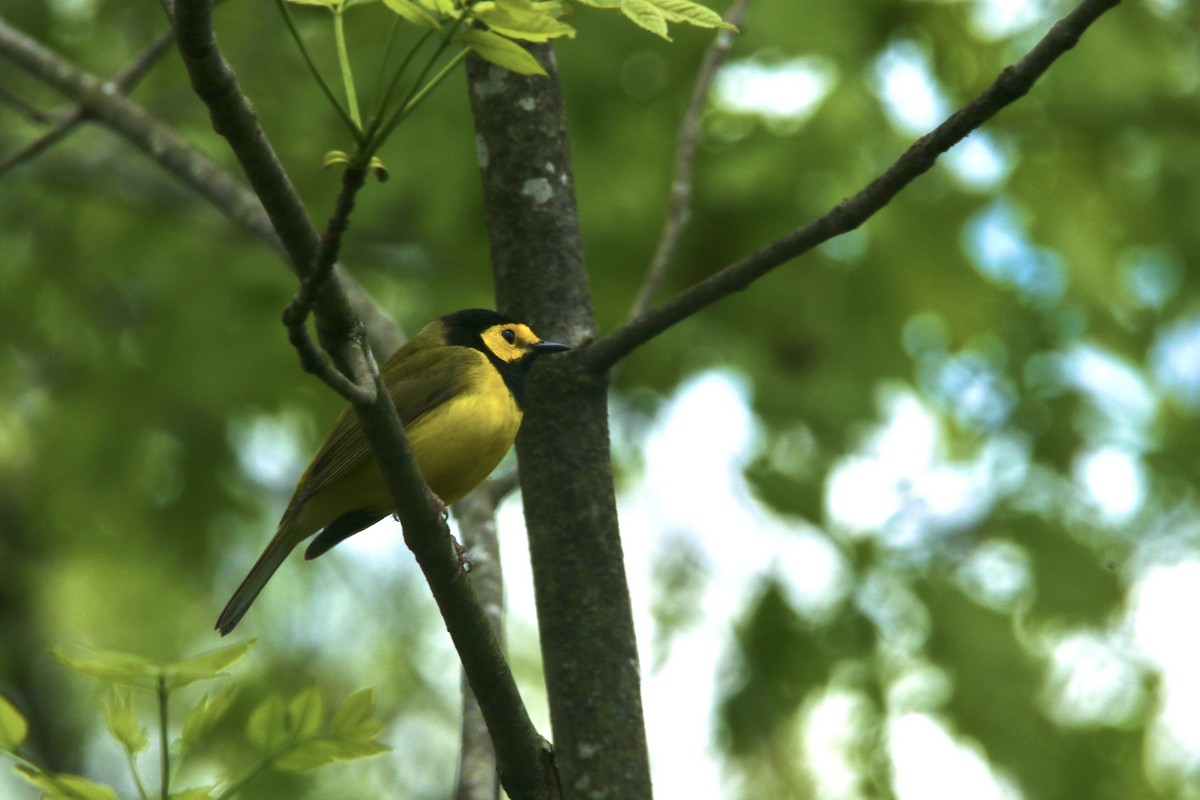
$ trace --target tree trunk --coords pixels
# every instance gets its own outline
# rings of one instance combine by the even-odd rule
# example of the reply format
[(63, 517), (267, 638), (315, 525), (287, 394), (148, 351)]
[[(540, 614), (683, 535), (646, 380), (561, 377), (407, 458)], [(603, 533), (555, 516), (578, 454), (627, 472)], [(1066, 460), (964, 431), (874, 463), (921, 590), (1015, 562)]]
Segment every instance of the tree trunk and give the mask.
[[(639, 664), (619, 532), (611, 468), (607, 410), (607, 375), (586, 374), (568, 353), (542, 362), (534, 372), (526, 401), (526, 419), (517, 444), (555, 749), (565, 798), (605, 797), (638, 800), (652, 796), (640, 692)], [(581, 248), (566, 134), (566, 121), (551, 47), (532, 48), (551, 78), (517, 76), (473, 57), (468, 60), (469, 90), (477, 135), (497, 297), (501, 309), (531, 324), (543, 336), (580, 344), (595, 336), (595, 326)]]

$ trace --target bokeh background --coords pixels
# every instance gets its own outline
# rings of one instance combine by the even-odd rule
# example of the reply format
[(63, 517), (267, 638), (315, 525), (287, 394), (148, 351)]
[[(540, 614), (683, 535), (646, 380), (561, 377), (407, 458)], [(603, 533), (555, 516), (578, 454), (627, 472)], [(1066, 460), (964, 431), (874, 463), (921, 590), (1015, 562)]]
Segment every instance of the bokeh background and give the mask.
[[(656, 787), (660, 798), (1200, 798), (1200, 455), (1200, 293), (1200, 6), (1193, 0), (1129, 0), (1107, 15), (1023, 98), (966, 141), (862, 228), (787, 266), (642, 347), (619, 371), (611, 400), (623, 527), (638, 623)], [(277, 257), (108, 131), (88, 126), (40, 157), (0, 176), (0, 688), (31, 716), (33, 750), (51, 764), (132, 790), (118, 748), (105, 738), (96, 687), (51, 660), (50, 647), (86, 645), (171, 660), (215, 646), (214, 616), (270, 534), (295, 480), (341, 403), (299, 368), (278, 320), (295, 284)], [(1070, 4), (1029, 0), (757, 0), (711, 98), (696, 168), (694, 216), (667, 291), (687, 286), (851, 195), (1027, 49)], [(241, 718), (266, 693), (318, 684), (333, 699), (374, 685), (392, 754), (301, 776), (263, 775), (246, 797), (447, 797), (453, 782), (459, 697), (454, 652), (396, 529), (385, 523), (311, 564), (288, 562), (235, 634), (261, 640), (235, 672), (240, 698), (195, 782), (241, 756)], [(667, 44), (613, 14), (585, 8), (571, 18), (581, 35), (558, 46), (596, 315), (604, 331), (626, 318), (663, 222), (678, 123), (710, 33), (681, 28)], [(382, 153), (392, 179), (363, 193), (344, 251), (346, 264), (408, 331), (454, 308), (493, 304), (473, 135), (461, 74), (450, 81)], [(216, 15), (223, 44), (315, 218), (328, 216), (338, 181), (320, 157), (347, 144), (270, 4), (228, 0)], [(118, 69), (164, 26), (155, 4), (56, 0), (4, 7), (6, 21), (100, 76)], [(519, 501), (501, 509), (513, 664), (542, 728), (548, 731)], [(133, 96), (229, 170), (237, 170), (169, 54)], [(366, 6), (348, 20), (360, 63), (369, 65), (385, 11)], [(0, 59), (0, 86), (45, 109), (64, 101)], [(0, 107), (0, 153), (13, 151), (42, 130), (6, 104)], [(299, 13), (318, 56), (333, 64), (323, 12)], [(4, 773), (0, 797), (37, 796)]]

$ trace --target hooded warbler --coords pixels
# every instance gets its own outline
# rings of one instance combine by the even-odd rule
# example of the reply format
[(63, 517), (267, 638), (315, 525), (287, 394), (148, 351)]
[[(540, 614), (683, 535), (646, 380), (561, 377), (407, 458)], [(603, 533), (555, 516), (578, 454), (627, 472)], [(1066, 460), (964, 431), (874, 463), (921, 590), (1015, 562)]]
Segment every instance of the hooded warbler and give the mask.
[[(543, 341), (527, 326), (493, 310), (471, 309), (449, 314), (428, 325), (386, 361), (381, 370), (418, 465), (430, 489), (446, 504), (459, 500), (491, 473), (512, 445), (522, 419), (522, 398), (527, 371), (539, 355), (571, 349), (566, 345)], [(299, 543), (320, 532), (305, 551), (306, 560), (317, 557), (341, 541), (393, 513), (392, 502), (352, 408), (348, 406), (300, 479), (274, 536), (221, 613), (216, 626), (223, 636), (235, 627), (276, 569)]]

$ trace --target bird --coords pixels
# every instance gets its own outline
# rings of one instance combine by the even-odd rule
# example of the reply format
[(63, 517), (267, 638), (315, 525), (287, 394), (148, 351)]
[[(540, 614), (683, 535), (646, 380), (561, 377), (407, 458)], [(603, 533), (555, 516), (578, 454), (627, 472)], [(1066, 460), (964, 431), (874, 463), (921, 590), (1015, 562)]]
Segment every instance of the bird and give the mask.
[[(512, 446), (523, 417), (522, 403), (528, 371), (539, 356), (572, 349), (568, 345), (542, 340), (527, 325), (501, 313), (485, 309), (466, 309), (443, 316), (426, 326), (387, 360), (380, 372), (396, 408), (414, 456), (427, 485), (444, 507), (466, 495), (492, 472)], [(234, 629), (277, 569), (296, 546), (316, 534), (304, 553), (306, 559), (314, 559), (340, 542), (396, 511), (352, 407), (347, 406), (298, 482), (273, 537), (228, 602), (214, 626), (224, 636)]]

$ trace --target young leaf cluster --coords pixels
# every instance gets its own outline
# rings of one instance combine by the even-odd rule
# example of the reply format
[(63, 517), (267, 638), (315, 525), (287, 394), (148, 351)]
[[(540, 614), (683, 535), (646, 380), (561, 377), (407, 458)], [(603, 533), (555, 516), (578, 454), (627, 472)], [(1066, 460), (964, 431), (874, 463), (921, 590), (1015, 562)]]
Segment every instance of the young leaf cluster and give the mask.
[(668, 23), (681, 23), (703, 28), (721, 28), (736, 31), (736, 27), (726, 22), (714, 11), (702, 5), (686, 0), (574, 0), (579, 4), (593, 7), (618, 9), (623, 15), (639, 26), (669, 41)]
[(340, 760), (348, 760), (377, 755), (389, 749), (375, 739), (383, 725), (370, 716), (373, 706), (373, 692), (369, 689), (360, 690), (351, 695), (334, 713), (331, 720), (325, 722), (324, 697), (316, 686), (300, 691), (287, 701), (280, 695), (273, 695), (259, 705), (251, 715), (246, 728), (247, 739), (262, 753), (263, 762), (285, 772), (303, 772)]
[[(158, 797), (174, 800), (230, 800), (267, 768), (291, 772), (308, 771), (335, 761), (362, 758), (384, 752), (389, 748), (375, 740), (383, 725), (372, 716), (374, 698), (369, 688), (353, 693), (326, 721), (324, 696), (316, 686), (302, 691), (287, 701), (275, 694), (262, 701), (248, 717), (245, 736), (258, 752), (258, 758), (237, 776), (215, 785), (173, 791), (171, 784), (186, 756), (192, 753), (230, 709), (236, 690), (232, 683), (201, 696), (185, 717), (177, 739), (170, 741), (169, 717), (170, 697), (174, 691), (194, 683), (225, 677), (224, 670), (240, 660), (253, 644), (251, 640), (164, 665), (129, 653), (93, 652), (73, 656), (56, 650), (55, 658), (71, 669), (102, 681), (110, 687), (104, 705), (107, 730), (123, 750), (141, 800)], [(29, 730), (23, 714), (7, 699), (0, 695), (0, 756), (13, 761), (18, 775), (43, 791), (45, 800), (120, 800), (112, 788), (76, 775), (53, 773), (21, 755), (20, 750)], [(139, 767), (138, 756), (151, 748), (151, 737), (135, 709), (135, 691), (150, 693), (157, 699), (157, 720), (162, 782), (158, 792), (148, 792)]]
[[(563, 4), (558, 0), (379, 0), (394, 15), (391, 37), (382, 55), (372, 101), (365, 111), (361, 105), (343, 21), (346, 11), (371, 4), (376, 0), (277, 0), (286, 22), (318, 84), (353, 136), (357, 149), (352, 153), (333, 151), (325, 157), (325, 166), (341, 164), (370, 170), (383, 181), (387, 172), (374, 155), (395, 129), (471, 52), (496, 65), (521, 75), (546, 75), (544, 69), (522, 43), (543, 43), (558, 37), (575, 37), (576, 30), (562, 20)], [(704, 28), (733, 28), (714, 11), (690, 0), (576, 0), (583, 5), (617, 9), (636, 24), (668, 40), (668, 23), (682, 23)], [(288, 10), (288, 4), (323, 7), (330, 11), (343, 95), (339, 98), (313, 59)], [(402, 22), (417, 32), (403, 55), (393, 56)]]
[[(330, 12), (342, 89), (340, 98), (313, 59), (284, 0), (277, 0), (286, 22), (318, 84), (354, 138), (356, 149), (350, 154), (335, 151), (326, 157), (326, 165), (340, 163), (369, 169), (382, 178), (382, 165), (371, 159), (394, 130), (471, 52), (514, 72), (527, 75), (546, 74), (533, 56), (517, 42), (544, 42), (560, 36), (574, 36), (575, 30), (558, 19), (563, 9), (557, 0), (382, 0), (382, 5), (393, 14), (391, 35), (379, 61), (378, 77), (368, 106), (361, 103), (344, 26), (344, 15), (351, 9), (369, 5), (375, 0), (288, 0), (293, 4), (324, 7)], [(406, 51), (398, 47), (402, 24), (413, 29)]]

